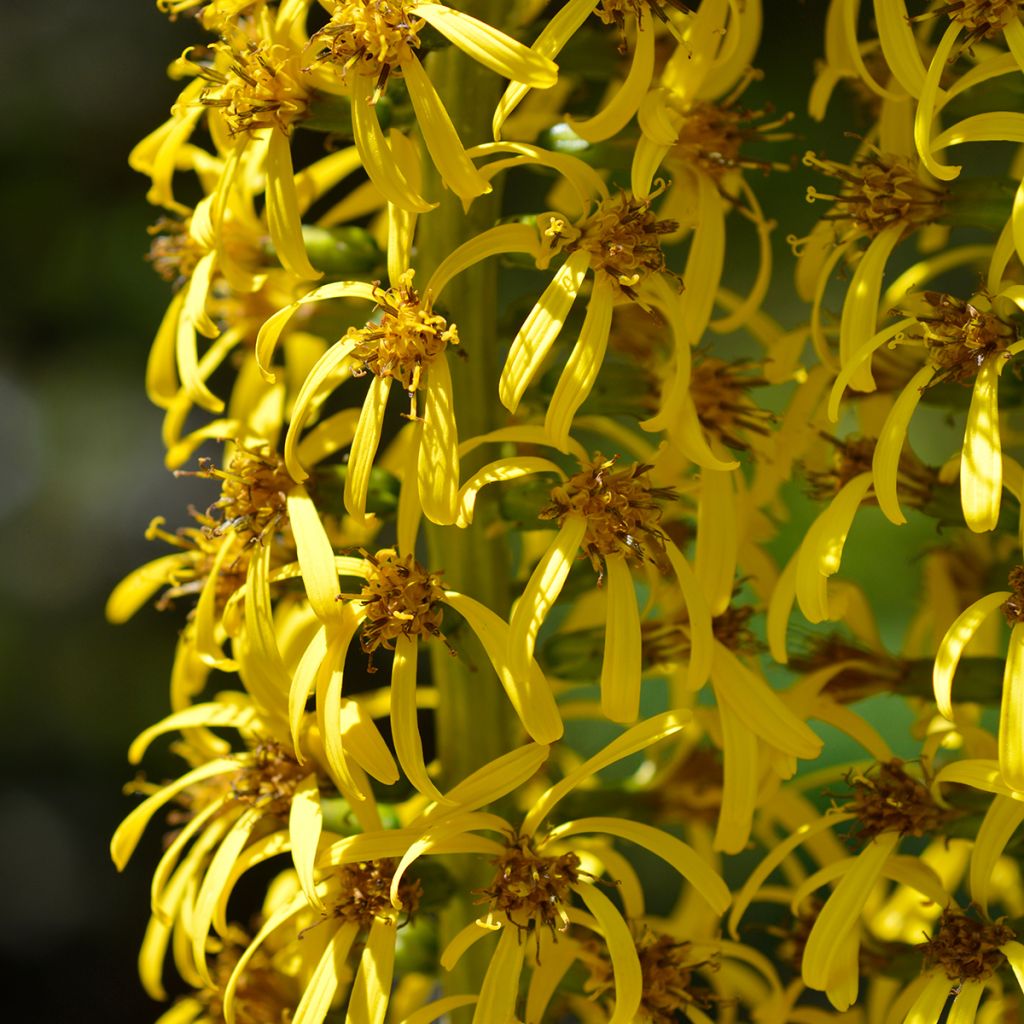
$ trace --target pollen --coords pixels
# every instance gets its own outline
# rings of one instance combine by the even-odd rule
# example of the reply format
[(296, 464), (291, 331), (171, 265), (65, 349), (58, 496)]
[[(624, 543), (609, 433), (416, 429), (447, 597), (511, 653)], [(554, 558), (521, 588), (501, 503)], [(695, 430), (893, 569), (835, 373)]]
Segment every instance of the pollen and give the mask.
[(395, 287), (387, 289), (376, 286), (373, 294), (381, 313), (380, 321), (360, 329), (350, 328), (347, 337), (357, 342), (351, 356), (359, 365), (354, 372), (357, 376), (370, 372), (379, 378), (390, 378), (400, 383), (411, 399), (411, 418), (416, 419), (416, 392), (425, 384), (430, 365), (442, 356), (447, 346), (459, 344), (457, 327), (433, 312), (429, 298), (422, 297), (411, 284), (412, 272), (407, 272)]
[(204, 253), (201, 247), (190, 234), (188, 220), (162, 217), (147, 230), (153, 239), (146, 259), (161, 278), (177, 287), (181, 287), (191, 276)]
[(659, 525), (663, 513), (660, 502), (676, 498), (673, 489), (652, 486), (649, 477), (650, 466), (638, 463), (624, 469), (616, 469), (616, 458), (607, 458), (597, 452), (586, 467), (550, 492), (551, 502), (540, 511), (539, 519), (556, 519), (560, 524), (569, 516), (583, 517), (588, 524), (582, 545), (599, 575), (603, 574), (602, 557), (615, 554), (623, 556), (635, 566), (647, 561), (666, 571), (665, 537)]
[(226, 469), (220, 469), (208, 458), (199, 459), (200, 468), (197, 472), (176, 471), (176, 476), (194, 476), (222, 481), (222, 495), (207, 511), (207, 515), (216, 525), (209, 529), (212, 535), (219, 536), (229, 529), (247, 541), (261, 540), (287, 522), (287, 493), (294, 486), (281, 458), (271, 451), (252, 450), (239, 446)]
[(909, 775), (904, 769), (902, 761), (895, 758), (887, 762), (880, 762), (864, 773), (851, 772), (846, 777), (847, 784), (851, 787), (853, 799), (843, 806), (844, 811), (854, 814), (858, 820), (855, 826), (857, 838), (865, 843), (884, 833), (894, 833), (919, 837), (935, 832), (949, 817), (950, 813), (936, 804), (927, 786)]
[(749, 397), (750, 389), (768, 384), (767, 380), (753, 372), (755, 364), (748, 360), (730, 362), (712, 357), (705, 357), (693, 365), (690, 390), (699, 420), (704, 428), (729, 448), (743, 450), (749, 447), (743, 436), (746, 431), (769, 437), (775, 417), (769, 411), (759, 408)]
[(553, 215), (542, 226), (542, 241), (554, 250), (569, 253), (583, 250), (589, 254), (594, 271), (608, 276), (618, 291), (637, 302), (636, 287), (651, 273), (669, 273), (659, 236), (675, 232), (679, 226), (675, 220), (659, 219), (652, 213), (650, 199), (639, 199), (623, 191), (617, 196), (602, 201), (593, 213), (574, 226)]
[(944, 293), (924, 292), (924, 298), (930, 310), (917, 316), (930, 363), (938, 372), (933, 384), (944, 380), (966, 385), (974, 379), (985, 360), (992, 354), (1003, 351), (1017, 339), (1017, 329), (993, 313), (982, 309), (972, 301), (963, 301)]
[(237, 46), (227, 41), (213, 44), (211, 49), (227, 55), (229, 64), (222, 70), (214, 66), (200, 65), (200, 74), (209, 84), (200, 97), (201, 104), (222, 110), (231, 135), (256, 132), (269, 128), (277, 128), (289, 134), (293, 124), (306, 116), (311, 93), (304, 82), (293, 53), (283, 46), (250, 40)]
[(976, 920), (958, 909), (946, 908), (940, 918), (938, 928), (931, 939), (917, 947), (923, 951), (926, 965), (943, 970), (950, 979), (956, 981), (967, 980), (984, 981), (998, 971), (1007, 961), (1000, 947), (1016, 938), (1016, 933), (1002, 921)]
[(259, 743), (252, 752), (251, 756), (232, 781), (232, 790), (236, 799), (268, 814), (287, 818), (294, 793), (301, 781), (309, 775), (309, 771), (298, 764), (297, 760), (278, 743), (267, 740)]
[(330, 22), (313, 35), (311, 42), (317, 49), (315, 63), (339, 66), (343, 75), (351, 71), (376, 79), (374, 102), (380, 97), (396, 67), (421, 45), (417, 33), (426, 25), (423, 19), (411, 16), (407, 9), (409, 5), (399, 0), (339, 0), (332, 5)]
[(503, 913), (509, 922), (524, 931), (543, 926), (553, 931), (565, 931), (569, 925), (569, 919), (564, 908), (570, 904), (572, 886), (578, 883), (582, 875), (579, 857), (572, 852), (556, 856), (542, 856), (535, 851), (529, 836), (514, 834), (503, 852), (495, 862), (497, 870), (489, 887), (479, 891), (490, 903), (491, 911)]
[[(391, 897), (391, 888), (396, 866), (394, 859), (383, 859), (341, 865), (332, 879), (338, 893), (331, 902), (329, 912), (335, 917), (367, 929), (376, 920), (394, 920), (395, 910)], [(405, 915), (411, 918), (418, 910), (423, 893), (420, 881), (403, 874), (398, 890), (398, 897)]]
[(367, 613), (360, 640), (363, 651), (369, 654), (381, 647), (392, 651), (399, 637), (424, 636), (445, 640), (440, 628), (444, 612), (440, 605), (444, 595), (439, 576), (428, 571), (410, 555), (401, 556), (393, 549), (382, 549), (373, 554), (362, 552), (371, 567), (359, 598)]
[(1008, 578), (1008, 585), (1012, 592), (1011, 596), (1002, 604), (1001, 609), (1008, 625), (1012, 627), (1020, 623), (1024, 623), (1024, 565), (1017, 565), (1010, 572)]
[(823, 218), (834, 221), (839, 228), (852, 230), (855, 235), (874, 237), (889, 226), (902, 225), (905, 234), (917, 226), (936, 220), (942, 212), (946, 195), (944, 191), (926, 184), (914, 168), (897, 156), (873, 149), (850, 165), (820, 159), (811, 151), (805, 155), (803, 163), (837, 180), (840, 184), (839, 192), (833, 194), (820, 192), (812, 186), (807, 191), (808, 201), (825, 200), (833, 203), (832, 211)]

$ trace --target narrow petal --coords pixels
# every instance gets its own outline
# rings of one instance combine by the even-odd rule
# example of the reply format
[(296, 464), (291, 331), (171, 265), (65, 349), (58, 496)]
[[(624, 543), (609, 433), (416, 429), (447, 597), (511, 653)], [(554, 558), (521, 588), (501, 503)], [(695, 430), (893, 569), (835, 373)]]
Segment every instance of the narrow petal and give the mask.
[(175, 357), (178, 321), (180, 317), (185, 296), (180, 290), (172, 299), (163, 317), (149, 352), (146, 368), (145, 381), (146, 393), (149, 400), (159, 407), (166, 409), (171, 406), (178, 392), (178, 382)]
[(1024, 821), (1024, 802), (997, 795), (992, 801), (978, 829), (971, 853), (969, 873), (969, 890), (972, 902), (987, 916), (990, 892), (994, 879), (996, 866), (1012, 836)]
[(633, 936), (623, 917), (608, 898), (594, 885), (580, 884), (573, 887), (599, 924), (612, 965), (615, 999), (615, 1010), (608, 1019), (608, 1024), (631, 1024), (636, 1020), (643, 994), (643, 975)]
[(418, 126), (431, 157), (444, 182), (466, 203), (478, 196), (489, 192), (493, 189), (468, 157), (456, 130), (437, 92), (416, 56), (410, 52), (407, 58), (401, 62), (401, 68), (415, 112)]
[[(383, 1024), (387, 1013), (393, 978), (397, 926), (394, 920), (377, 918), (372, 923), (352, 986), (345, 1024)], [(321, 1024), (311, 1020), (309, 1024)]]
[(409, 8), (410, 15), (422, 18), (456, 46), (475, 60), (513, 82), (518, 82), (533, 88), (545, 89), (554, 85), (558, 76), (558, 68), (548, 57), (518, 42), (492, 26), (463, 12), (435, 3), (420, 3)]
[(590, 255), (581, 249), (569, 257), (546, 288), (514, 339), (499, 382), (499, 394), (502, 404), (511, 412), (515, 412), (524, 392), (538, 371), (544, 359), (561, 330), (579, 291), (589, 265)]
[(1000, 768), (1005, 782), (1014, 789), (1024, 793), (1024, 623), (1016, 623), (1012, 629), (1004, 673), (998, 737), (999, 758)]
[(994, 530), (998, 521), (1002, 491), (1002, 457), (998, 402), (998, 380), (1005, 361), (999, 352), (985, 359), (976, 377), (966, 425), (960, 472), (961, 503), (966, 523), (973, 533), (982, 533)]
[(346, 962), (353, 943), (358, 933), (358, 927), (352, 923), (343, 923), (335, 929), (308, 981), (292, 1020), (292, 1024), (322, 1024), (328, 1013), (338, 988), (346, 974)]
[(946, 1019), (946, 1024), (975, 1024), (978, 1005), (985, 990), (986, 986), (983, 982), (971, 979), (963, 982)]
[(315, 887), (314, 867), (322, 829), (322, 815), (318, 782), (315, 772), (303, 778), (293, 793), (289, 815), (289, 837), (293, 863), (301, 886), (312, 906), (320, 911), (324, 907)]
[(638, 605), (631, 571), (622, 555), (607, 555), (605, 560), (608, 597), (605, 630), (605, 643), (600, 682), (602, 712), (610, 720), (623, 723), (635, 722), (639, 711), (641, 680), (641, 631)]
[(501, 935), (496, 949), (490, 961), (482, 983), (479, 998), (475, 1006), (472, 1024), (511, 1024), (515, 1017), (515, 1008), (526, 945), (521, 939), (517, 928), (507, 925), (501, 929)]
[[(523, 456), (496, 460), (487, 464), (471, 476), (459, 491), (457, 524), (463, 527), (472, 523), (477, 496), (484, 487), (492, 483), (507, 481), (538, 473), (552, 473), (564, 481), (566, 475), (557, 464), (549, 460), (533, 456)], [(175, 559), (180, 556), (168, 556)]]
[(1022, 991), (1024, 991), (1024, 946), (1019, 942), (1011, 940), (1000, 947), (1007, 959), (1018, 983)]
[(755, 735), (741, 723), (727, 702), (722, 702), (718, 708), (722, 734), (723, 780), (722, 796), (713, 844), (715, 850), (732, 854), (742, 852), (748, 843), (756, 802), (759, 777), (758, 741)]
[(711, 611), (703, 591), (694, 572), (676, 545), (670, 542), (665, 548), (686, 605), (691, 647), (687, 678), (687, 685), (692, 690), (697, 690), (705, 683), (710, 674), (714, 650)]
[(938, 772), (932, 781), (932, 792), (940, 795), (942, 785), (947, 783), (965, 785), (972, 788), (1024, 802), (1024, 794), (1007, 786), (1002, 777), (998, 762), (990, 759), (975, 758), (958, 761), (947, 765)]
[(995, 611), (1011, 596), (1010, 592), (997, 592), (985, 596), (972, 604), (956, 618), (945, 634), (936, 653), (933, 675), (933, 688), (939, 712), (950, 721), (954, 720), (951, 693), (953, 677), (963, 651), (984, 620)]
[(176, 730), (200, 727), (220, 727), (244, 730), (252, 727), (257, 715), (254, 707), (214, 702), (192, 705), (168, 716), (144, 731), (132, 742), (128, 752), (129, 764), (138, 764), (151, 743), (157, 737)]
[(563, 724), (550, 686), (536, 661), (531, 659), (529, 673), (524, 676), (512, 674), (509, 662), (509, 626), (487, 607), (467, 596), (446, 590), (445, 601), (462, 616), (479, 639), (527, 733), (538, 743), (550, 744), (563, 735)]
[(721, 615), (730, 604), (735, 580), (738, 534), (736, 518), (736, 497), (733, 491), (732, 474), (704, 468), (700, 478), (701, 485), (697, 514), (697, 534), (694, 571), (704, 593), (707, 597), (712, 615)]
[(351, 75), (353, 135), (363, 165), (370, 179), (387, 201), (401, 209), (419, 213), (427, 212), (437, 205), (426, 200), (413, 188), (395, 160), (382, 131), (372, 99), (375, 86), (372, 77), (360, 74)]
[(217, 585), (221, 570), (230, 554), (237, 554), (236, 537), (229, 531), (223, 538), (202, 588), (195, 610), (195, 650), (202, 663), (210, 668), (233, 672), (238, 668), (234, 661), (224, 656), (218, 637), (220, 622), (217, 605)]
[(425, 763), (417, 716), (416, 696), (417, 642), (413, 637), (399, 636), (395, 645), (391, 679), (391, 723), (395, 749), (401, 769), (416, 789), (434, 801), (442, 801), (443, 797), (429, 776)]
[(551, 830), (546, 838), (545, 843), (591, 832), (599, 832), (635, 843), (668, 863), (684, 878), (691, 883), (716, 914), (722, 914), (731, 902), (731, 895), (728, 887), (719, 875), (688, 844), (653, 826), (611, 817), (589, 817), (568, 822)]
[[(943, 1012), (954, 984), (941, 972), (932, 976), (909, 1010), (903, 1024), (934, 1024), (941, 1019)], [(887, 0), (881, 0), (883, 7)]]
[(460, 472), (457, 429), (450, 372), (446, 359), (442, 356), (428, 370), (423, 413), (423, 425), (418, 457), (418, 491), (424, 515), (432, 522), (442, 525), (451, 525), (457, 515)]
[(943, 181), (954, 180), (959, 174), (961, 166), (948, 166), (938, 161), (932, 154), (932, 130), (937, 108), (943, 100), (939, 77), (948, 64), (950, 55), (963, 27), (959, 19), (952, 19), (936, 47), (927, 71), (916, 109), (914, 125), (914, 139), (919, 157), (926, 170), (936, 178)]
[(316, 692), (316, 713), (328, 766), (332, 774), (344, 788), (359, 796), (360, 790), (349, 768), (342, 739), (341, 708), (344, 663), (348, 649), (362, 620), (353, 615), (346, 615), (330, 632), (325, 657), (318, 668), (315, 682)]
[(167, 555), (149, 562), (134, 570), (118, 584), (111, 593), (107, 601), (105, 611), (107, 620), (113, 624), (124, 624), (161, 588), (168, 585), (175, 573), (192, 559), (192, 554), (184, 553)]
[(392, 378), (374, 376), (363, 403), (350, 451), (344, 491), (344, 505), (351, 516), (361, 521), (366, 519), (365, 508), (370, 475), (380, 440), (386, 406)]
[(1004, 142), (1021, 144), (1024, 140), (1024, 114), (1015, 112), (995, 111), (971, 116), (955, 124), (944, 131), (932, 141), (932, 151), (942, 150), (948, 146), (971, 142)]
[(874, 0), (875, 20), (884, 57), (895, 78), (909, 95), (916, 98), (920, 96), (924, 88), (926, 71), (919, 52), (917, 41), (906, 13), (905, 4), (896, 0)]
[(304, 487), (298, 485), (287, 495), (287, 507), (306, 595), (317, 616), (325, 623), (339, 622), (343, 617), (344, 612), (334, 552), (317, 509)]
[(633, 57), (625, 80), (608, 103), (592, 117), (583, 121), (569, 120), (574, 132), (582, 138), (594, 143), (608, 139), (623, 129), (636, 112), (650, 85), (654, 68), (655, 30), (649, 19), (638, 18)]
[(553, 444), (562, 451), (566, 451), (573, 418), (591, 392), (604, 358), (611, 327), (614, 298), (614, 291), (608, 279), (603, 276), (595, 282), (587, 308), (586, 315), (574, 348), (559, 378), (545, 415), (545, 430), (550, 434)]
[(509, 253), (524, 253), (536, 257), (539, 253), (539, 240), (536, 228), (525, 224), (504, 224), (489, 229), (468, 240), (446, 256), (433, 273), (424, 290), (424, 294), (430, 294), (436, 300), (451, 280), (467, 268), (489, 257)]
[(456, 995), (439, 999), (417, 1010), (402, 1020), (399, 1024), (434, 1024), (438, 1021), (446, 1019), (453, 1011), (474, 1004), (479, 997), (475, 995)]
[(556, 537), (534, 570), (512, 614), (509, 635), (509, 668), (514, 677), (524, 678), (528, 676), (538, 633), (548, 613), (558, 597), (577, 556), (587, 528), (586, 520), (578, 516), (567, 516)]
[(824, 991), (829, 987), (831, 965), (837, 950), (837, 946), (851, 930), (860, 928), (860, 916), (889, 856), (893, 854), (900, 837), (894, 833), (884, 833), (867, 845), (836, 887), (819, 914), (808, 937), (802, 961), (802, 978), (808, 987)]
[(266, 166), (266, 210), (269, 230), (278, 258), (287, 271), (302, 279), (316, 279), (323, 275), (310, 264), (303, 240), (301, 219), (292, 163), (289, 138), (283, 131), (272, 129), (267, 149)]
[(183, 390), (194, 404), (216, 415), (224, 410), (224, 402), (211, 392), (203, 379), (199, 369), (196, 332), (194, 324), (182, 314), (178, 318), (176, 327), (175, 348), (177, 367)]

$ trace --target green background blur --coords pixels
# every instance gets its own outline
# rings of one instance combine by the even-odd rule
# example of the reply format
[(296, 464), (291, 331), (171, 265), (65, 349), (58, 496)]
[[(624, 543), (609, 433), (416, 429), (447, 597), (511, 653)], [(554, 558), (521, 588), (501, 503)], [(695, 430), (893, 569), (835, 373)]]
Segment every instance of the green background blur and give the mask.
[[(4, 0), (0, 49), (6, 129), (0, 137), (0, 210), (5, 238), (0, 315), (0, 508), (4, 554), (0, 575), (0, 740), (0, 907), (0, 957), (11, 970), (4, 1017), (33, 1022), (148, 1022), (162, 1011), (140, 991), (134, 961), (147, 919), (147, 883), (160, 849), (156, 833), (148, 835), (123, 877), (117, 877), (107, 853), (109, 835), (133, 803), (120, 794), (132, 774), (123, 754), (134, 735), (167, 712), (167, 677), (180, 618), (146, 609), (125, 627), (111, 628), (103, 618), (103, 603), (112, 586), (133, 567), (165, 551), (142, 538), (151, 516), (164, 513), (173, 527), (183, 523), (189, 502), (204, 508), (212, 496), (201, 482), (175, 479), (163, 469), (159, 411), (149, 406), (143, 392), (144, 359), (169, 293), (143, 259), (155, 213), (145, 203), (146, 182), (126, 167), (129, 148), (163, 119), (177, 91), (163, 69), (186, 45), (206, 38), (188, 19), (169, 24), (150, 1)], [(815, 58), (821, 53), (824, 0), (765, 0), (766, 26), (759, 64), (768, 79), (745, 98), (753, 107), (760, 95), (772, 95), (778, 110), (795, 110), (798, 155), (815, 137), (803, 112)], [(776, 238), (784, 296), (773, 299), (773, 308), (792, 324), (801, 313), (786, 309), (791, 292), (786, 233), (805, 231), (816, 214), (802, 201), (808, 178), (802, 167), (754, 184), (780, 225)], [(864, 130), (840, 99), (827, 152), (838, 157), (851, 149), (843, 129)], [(153, 779), (171, 773), (175, 767), (156, 750), (145, 765)], [(877, 548), (877, 537), (864, 536), (857, 548)], [(890, 600), (899, 601), (906, 588), (897, 584)]]

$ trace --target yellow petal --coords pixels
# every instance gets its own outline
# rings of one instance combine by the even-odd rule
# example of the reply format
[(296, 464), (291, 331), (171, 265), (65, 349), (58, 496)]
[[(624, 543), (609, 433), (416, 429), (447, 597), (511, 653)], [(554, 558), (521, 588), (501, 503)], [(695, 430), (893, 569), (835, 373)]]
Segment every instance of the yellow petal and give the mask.
[(545, 415), (545, 430), (550, 434), (553, 444), (562, 451), (566, 451), (573, 418), (579, 408), (590, 394), (603, 361), (611, 327), (614, 291), (609, 280), (603, 276), (595, 282), (584, 321), (574, 348), (559, 378)]
[(511, 412), (515, 412), (524, 392), (538, 371), (544, 359), (561, 330), (579, 291), (589, 265), (590, 255), (581, 249), (569, 257), (546, 288), (514, 339), (499, 382), (499, 394), (502, 404)]
[(510, 670), (514, 676), (522, 678), (528, 676), (538, 633), (548, 613), (558, 597), (577, 556), (587, 528), (586, 520), (579, 516), (568, 516), (551, 544), (532, 573), (514, 610), (510, 621), (508, 662)]
[(463, 526), (469, 525), (473, 520), (476, 500), (479, 493), (488, 484), (516, 479), (537, 473), (553, 473), (563, 480), (566, 476), (559, 466), (549, 460), (532, 456), (523, 456), (496, 460), (487, 464), (471, 476), (459, 491), (458, 504), (458, 525)]
[(289, 816), (289, 836), (293, 862), (300, 885), (313, 907), (322, 911), (323, 904), (315, 888), (314, 866), (322, 829), (322, 816), (318, 782), (315, 772), (302, 779), (292, 794)]
[(251, 706), (243, 706), (214, 702), (210, 702), (191, 706), (170, 715), (144, 731), (132, 742), (128, 752), (129, 763), (138, 765), (152, 741), (159, 736), (175, 730), (201, 727), (219, 727), (243, 730), (250, 728), (257, 719), (256, 710)]
[(341, 621), (344, 614), (334, 552), (315, 505), (304, 487), (298, 485), (287, 495), (287, 507), (307, 598), (319, 618), (326, 623)]
[(984, 915), (988, 915), (989, 894), (994, 881), (996, 866), (1012, 836), (1024, 821), (1024, 802), (997, 795), (992, 801), (978, 829), (971, 853), (969, 873), (969, 890), (972, 903), (978, 906)]
[(545, 89), (554, 85), (558, 76), (558, 68), (549, 58), (513, 39), (490, 25), (463, 12), (435, 3), (419, 3), (409, 8), (410, 15), (422, 18), (456, 46), (475, 60), (504, 77), (534, 88)]
[(517, 927), (507, 925), (501, 929), (501, 935), (496, 949), (490, 961), (481, 986), (480, 995), (475, 1007), (472, 1024), (509, 1024), (514, 1020), (519, 988), (519, 980), (526, 948), (526, 943), (522, 942)]
[(976, 377), (966, 425), (960, 472), (961, 503), (966, 523), (973, 532), (980, 533), (994, 530), (998, 522), (1002, 491), (1002, 461), (998, 401), (998, 381), (1005, 360), (999, 352), (986, 357)]
[(600, 681), (602, 713), (610, 720), (625, 723), (635, 721), (639, 712), (641, 677), (641, 631), (638, 605), (631, 572), (623, 555), (607, 555), (605, 561), (608, 596), (605, 629), (605, 642)]
[(330, 1008), (340, 984), (347, 974), (346, 962), (358, 930), (355, 924), (346, 922), (335, 928), (306, 984), (291, 1024), (322, 1024)]
[(916, 98), (920, 96), (925, 84), (925, 70), (904, 4), (895, 0), (874, 0), (875, 19), (882, 51), (889, 68), (898, 82), (909, 95)]
[(1024, 624), (1018, 623), (1013, 626), (1004, 672), (998, 738), (1000, 768), (1006, 784), (1016, 790), (1024, 792)]
[(296, 756), (301, 764), (305, 759), (300, 742), (302, 722), (305, 716), (308, 697), (315, 687), (318, 674), (327, 653), (327, 627), (320, 627), (312, 637), (294, 669), (288, 697), (288, 711), (290, 735)]
[(444, 182), (467, 204), (477, 196), (492, 191), (491, 185), (480, 174), (467, 155), (456, 130), (437, 92), (416, 56), (410, 52), (400, 65), (415, 112), (418, 126), (428, 151)]
[(462, 616), (479, 639), (527, 733), (538, 743), (550, 744), (563, 735), (563, 724), (550, 686), (536, 661), (531, 659), (529, 673), (524, 676), (512, 673), (509, 661), (509, 626), (497, 615), (479, 602), (456, 592), (446, 591), (444, 600)]
[(1024, 946), (1019, 942), (1011, 940), (1000, 947), (1007, 959), (1012, 969), (1018, 984), (1023, 992), (1024, 990)]
[(468, 240), (446, 256), (433, 273), (423, 293), (430, 294), (436, 300), (451, 280), (467, 268), (489, 257), (507, 253), (525, 253), (535, 257), (539, 252), (539, 241), (536, 227), (524, 224), (504, 224), (489, 229)]
[(914, 138), (918, 154), (924, 167), (935, 177), (944, 181), (954, 180), (961, 170), (960, 166), (948, 166), (939, 162), (932, 154), (932, 128), (937, 108), (943, 100), (939, 78), (949, 62), (949, 57), (964, 24), (953, 18), (936, 47), (926, 74), (915, 115)]
[(702, 590), (707, 597), (712, 615), (720, 615), (727, 609), (731, 601), (735, 577), (738, 536), (736, 517), (736, 497), (733, 492), (732, 474), (704, 468), (700, 478), (701, 485), (697, 514), (697, 534), (694, 570)]
[(969, 142), (993, 142), (1024, 143), (1024, 114), (1013, 112), (998, 111), (971, 116), (955, 124), (944, 131), (932, 141), (932, 152), (951, 146)]
[(183, 553), (167, 555), (149, 562), (134, 570), (118, 584), (111, 593), (107, 601), (105, 611), (107, 620), (113, 624), (121, 624), (128, 621), (160, 588), (169, 584), (176, 571), (192, 560), (191, 553)]
[[(393, 920), (376, 918), (372, 923), (352, 986), (345, 1024), (383, 1024), (386, 1016), (393, 979), (397, 925)], [(320, 1023), (311, 1019), (310, 1024)]]
[(400, 1024), (435, 1024), (436, 1021), (444, 1019), (455, 1010), (471, 1005), (477, 1001), (478, 995), (456, 995), (439, 999), (416, 1011), (402, 1020)]
[(697, 578), (685, 558), (673, 542), (666, 544), (666, 551), (686, 605), (691, 647), (687, 679), (688, 688), (698, 690), (709, 677), (714, 653), (711, 611)]
[(946, 1024), (975, 1024), (978, 1005), (986, 988), (985, 983), (973, 979), (963, 981), (946, 1019)]
[(713, 844), (715, 850), (732, 854), (742, 852), (748, 843), (756, 803), (759, 775), (758, 742), (756, 736), (740, 722), (727, 702), (722, 702), (718, 708), (722, 734), (723, 780), (722, 797)]
[(588, 817), (565, 823), (551, 830), (544, 842), (561, 840), (571, 836), (594, 832), (599, 832), (632, 842), (653, 853), (670, 865), (684, 878), (691, 883), (716, 914), (722, 914), (731, 902), (731, 895), (728, 887), (719, 875), (698, 854), (690, 845), (653, 826), (611, 817)]
[(365, 508), (370, 476), (380, 439), (386, 406), (392, 378), (374, 376), (363, 403), (350, 451), (344, 491), (344, 502), (347, 512), (361, 522), (366, 518)]
[(941, 786), (946, 783), (966, 785), (976, 789), (1024, 802), (1024, 794), (1007, 786), (1002, 777), (998, 762), (990, 759), (975, 758), (958, 761), (947, 765), (938, 772), (932, 782), (932, 792), (937, 795), (941, 794)]
[(423, 426), (418, 452), (418, 491), (424, 515), (432, 522), (442, 525), (451, 525), (457, 515), (460, 472), (457, 429), (450, 372), (446, 360), (443, 355), (428, 369), (423, 412)]
[(269, 230), (278, 258), (287, 271), (302, 279), (316, 279), (323, 275), (310, 264), (303, 240), (301, 219), (292, 163), (289, 138), (283, 131), (272, 129), (267, 147), (266, 166), (266, 210)]
[(996, 610), (1011, 596), (1010, 592), (997, 592), (985, 596), (972, 604), (956, 618), (943, 637), (936, 654), (933, 675), (933, 688), (939, 712), (951, 722), (954, 718), (951, 696), (952, 681), (963, 650), (987, 617)]
[(418, 645), (415, 637), (399, 636), (395, 644), (391, 678), (391, 721), (395, 750), (403, 772), (416, 789), (432, 800), (440, 802), (444, 799), (427, 772), (417, 718), (416, 689), (417, 651)]

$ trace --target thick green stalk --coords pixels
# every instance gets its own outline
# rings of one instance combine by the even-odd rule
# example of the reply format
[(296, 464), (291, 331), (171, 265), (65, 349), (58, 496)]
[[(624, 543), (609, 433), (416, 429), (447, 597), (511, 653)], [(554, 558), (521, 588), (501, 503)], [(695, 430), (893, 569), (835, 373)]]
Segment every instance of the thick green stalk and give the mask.
[[(516, 718), (479, 642), (465, 628), (454, 638), (459, 657), (453, 659), (440, 644), (431, 644), (432, 675), (439, 693), (437, 740), (444, 789), (515, 746)], [(492, 259), (467, 269), (447, 290), (439, 307), (446, 317), (457, 324), (463, 355), (449, 354), (459, 438), (466, 439), (503, 425), (506, 417), (496, 395), (500, 365), (496, 339), (497, 299), (497, 263)], [(507, 616), (510, 597), (507, 546), (488, 537), (486, 502), (471, 528), (430, 527), (427, 531), (431, 567), (443, 570), (446, 585), (479, 600), (500, 615)], [(466, 147), (491, 139), (490, 119), (505, 83), (453, 46), (430, 54), (425, 65)], [(466, 215), (457, 196), (443, 187), (426, 156), (427, 196), (441, 202), (437, 209), (419, 218), (417, 279), (424, 284), (433, 268), (456, 247), (494, 225), (500, 209), (498, 190), (476, 199)], [(469, 867), (468, 858), (453, 858), (447, 866), (458, 877), (457, 895), (441, 917), (441, 948), (482, 910), (472, 892), (489, 884), (493, 870), (486, 864)], [(478, 993), (491, 951), (489, 942), (473, 946), (444, 981), (450, 993)], [(509, 5), (503, 0), (467, 0), (458, 7), (499, 28)], [(463, 464), (463, 480), (480, 463)]]

